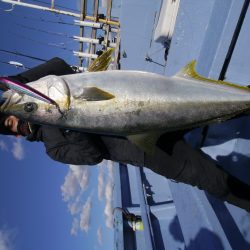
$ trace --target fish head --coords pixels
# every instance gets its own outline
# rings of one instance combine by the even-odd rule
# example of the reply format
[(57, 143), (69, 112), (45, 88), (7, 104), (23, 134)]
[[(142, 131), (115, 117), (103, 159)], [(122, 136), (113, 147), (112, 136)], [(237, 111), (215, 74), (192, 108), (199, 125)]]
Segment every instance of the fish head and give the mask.
[(58, 120), (62, 118), (64, 112), (68, 111), (70, 104), (70, 100), (69, 91), (67, 85), (64, 80), (57, 76), (47, 76), (36, 81), (28, 84), (33, 88), (55, 101), (56, 105), (44, 101), (28, 95), (18, 92), (14, 90), (9, 90), (4, 93), (3, 96), (4, 101), (0, 108), (0, 111), (6, 114), (13, 115), (23, 120), (31, 122), (37, 124), (57, 124)]

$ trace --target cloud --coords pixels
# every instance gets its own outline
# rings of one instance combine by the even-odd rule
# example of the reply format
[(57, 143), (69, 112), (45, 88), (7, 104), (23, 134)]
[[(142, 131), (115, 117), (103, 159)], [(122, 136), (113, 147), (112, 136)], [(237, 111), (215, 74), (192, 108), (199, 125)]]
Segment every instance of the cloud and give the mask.
[(99, 168), (98, 181), (98, 195), (99, 201), (102, 201), (104, 197), (104, 172), (103, 167), (101, 167)]
[[(105, 221), (106, 225), (108, 228), (112, 228), (113, 226), (113, 212), (112, 199), (108, 198), (106, 198), (106, 203), (104, 211), (105, 217)], [(109, 191), (113, 190), (111, 188), (111, 183), (108, 183), (108, 184), (106, 188), (106, 193), (112, 193)]]
[(108, 161), (108, 179), (109, 177), (105, 190), (105, 195), (106, 203), (104, 211), (105, 219), (106, 226), (109, 228), (113, 228), (113, 188), (114, 182), (113, 167), (113, 163), (110, 161)]
[(86, 190), (87, 186), (88, 186), (89, 180), (90, 175), (89, 166), (70, 165), (70, 169), (77, 179), (78, 183), (80, 186), (81, 190)]
[(2, 140), (0, 140), (0, 149), (3, 151), (8, 151), (8, 149), (6, 143)]
[(81, 230), (86, 231), (84, 232), (88, 232), (90, 223), (90, 218), (92, 205), (91, 196), (89, 196), (85, 204), (83, 205), (82, 212), (80, 216), (80, 226)]
[(72, 216), (73, 215), (74, 215), (80, 212), (81, 208), (81, 202), (80, 197), (81, 199), (81, 192), (72, 202), (68, 203), (68, 208)]
[(21, 141), (20, 138), (15, 138), (13, 142), (13, 147), (11, 151), (13, 154), (14, 158), (18, 160), (22, 160), (24, 157), (24, 149)]
[[(87, 233), (89, 231), (91, 218), (92, 202), (93, 190), (85, 203), (83, 201), (83, 195), (85, 191), (88, 187), (90, 176), (90, 166), (81, 166), (69, 165), (69, 170), (61, 187), (62, 196), (67, 205), (68, 209), (70, 213), (73, 217), (72, 226), (70, 231), (71, 235), (77, 235), (78, 231), (80, 230)], [(98, 164), (99, 168), (98, 181), (98, 197), (99, 201), (105, 199), (104, 217), (106, 226), (109, 228), (113, 228), (113, 188), (114, 184), (113, 163), (110, 161), (103, 161), (102, 163)], [(97, 230), (98, 236), (98, 241), (101, 242), (102, 229)], [(105, 183), (105, 179), (107, 179), (107, 183)]]
[(107, 0), (101, 0), (101, 7), (102, 7), (106, 8), (107, 6)]
[(68, 201), (72, 198), (77, 194), (78, 186), (77, 178), (75, 176), (72, 172), (71, 169), (66, 176), (63, 184), (61, 187), (62, 197), (63, 195), (63, 200), (67, 202)]
[(0, 230), (0, 250), (9, 250), (13, 249), (12, 244), (13, 236), (9, 230)]
[(71, 232), (70, 231), (71, 235), (75, 235), (76, 236), (78, 232), (79, 226), (79, 220), (76, 218), (74, 218), (72, 223)]
[(90, 174), (89, 167), (87, 166), (69, 165), (69, 171), (65, 178), (65, 180), (61, 188), (63, 199), (66, 202), (73, 198), (77, 195), (77, 191), (79, 190), (83, 191), (86, 190), (87, 187), (89, 182)]
[(99, 245), (102, 245), (103, 243), (102, 227), (100, 226), (97, 231), (97, 237)]
[(0, 149), (4, 151), (8, 151), (8, 148), (5, 142), (1, 140), (0, 143)]
[(63, 199), (67, 204), (67, 206), (71, 215), (75, 217), (72, 222), (71, 232), (70, 230), (71, 235), (77, 235), (79, 229), (80, 229), (86, 232), (88, 231), (90, 219), (90, 213), (92, 205), (90, 197), (83, 206), (82, 200), (82, 196), (85, 190), (87, 189), (90, 177), (90, 170), (88, 166), (69, 165), (69, 171), (65, 177), (64, 182), (61, 186), (61, 191)]

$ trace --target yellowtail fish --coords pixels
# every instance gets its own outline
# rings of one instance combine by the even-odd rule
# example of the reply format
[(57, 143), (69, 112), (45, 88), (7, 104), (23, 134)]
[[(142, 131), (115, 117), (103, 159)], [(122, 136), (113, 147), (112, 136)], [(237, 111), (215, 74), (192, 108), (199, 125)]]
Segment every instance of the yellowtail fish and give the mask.
[(48, 76), (28, 84), (55, 101), (61, 109), (56, 106), (17, 92), (8, 91), (4, 94), (6, 99), (0, 110), (36, 124), (45, 124), (64, 128), (93, 133), (107, 134), (127, 137), (132, 141), (146, 150), (164, 132), (200, 126), (225, 120), (250, 109), (250, 93), (248, 87), (241, 87), (234, 84), (209, 79), (202, 77), (195, 72), (195, 62), (191, 62), (180, 72), (175, 76), (170, 78), (149, 72), (129, 71), (111, 71), (83, 73), (63, 76)]

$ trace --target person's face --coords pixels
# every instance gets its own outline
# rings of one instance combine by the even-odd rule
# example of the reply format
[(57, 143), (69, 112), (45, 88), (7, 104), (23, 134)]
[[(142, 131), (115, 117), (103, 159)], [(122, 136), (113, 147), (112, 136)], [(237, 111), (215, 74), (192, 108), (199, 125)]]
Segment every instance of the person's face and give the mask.
[(4, 123), (5, 127), (9, 129), (11, 131), (15, 133), (17, 133), (17, 129), (19, 118), (16, 117), (11, 115), (12, 116), (8, 116), (5, 120)]

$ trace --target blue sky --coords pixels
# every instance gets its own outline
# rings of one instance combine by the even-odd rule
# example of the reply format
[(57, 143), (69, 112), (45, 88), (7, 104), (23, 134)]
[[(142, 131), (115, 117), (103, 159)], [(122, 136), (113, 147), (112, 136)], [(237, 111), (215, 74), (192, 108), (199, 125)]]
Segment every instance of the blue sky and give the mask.
[[(23, 249), (27, 250), (72, 249), (113, 249), (112, 215), (113, 167), (111, 162), (104, 162), (95, 167), (81, 166), (68, 166), (51, 160), (46, 154), (42, 143), (30, 143), (21, 138), (0, 136), (0, 156), (2, 161), (0, 171), (0, 250), (10, 250)], [(0, 3), (1, 42), (0, 49), (18, 52), (43, 59), (49, 59), (57, 55), (73, 65), (78, 65), (78, 59), (73, 56), (71, 50), (78, 50), (78, 44), (68, 37), (79, 34), (79, 27), (63, 24), (57, 24), (53, 22), (62, 22), (73, 23), (72, 18), (62, 17), (52, 14), (16, 6), (13, 11), (4, 11), (11, 9), (10, 5)], [(16, 74), (25, 70), (2, 63), (4, 62), (17, 61), (28, 67), (34, 67), (42, 62), (35, 60), (0, 52), (0, 75), (7, 75)], [(70, 1), (69, 8), (75, 9), (79, 8), (79, 1)], [(65, 1), (56, 0), (56, 4), (65, 6)], [(55, 35), (50, 32), (59, 32), (66, 35)], [(39, 29), (46, 32), (34, 30)]]

